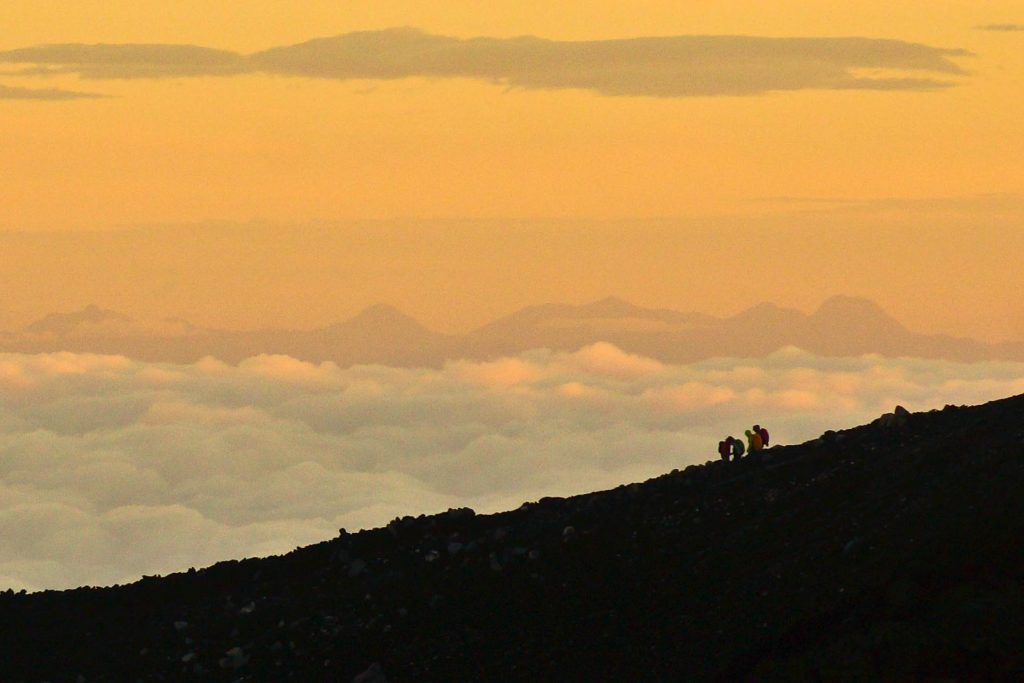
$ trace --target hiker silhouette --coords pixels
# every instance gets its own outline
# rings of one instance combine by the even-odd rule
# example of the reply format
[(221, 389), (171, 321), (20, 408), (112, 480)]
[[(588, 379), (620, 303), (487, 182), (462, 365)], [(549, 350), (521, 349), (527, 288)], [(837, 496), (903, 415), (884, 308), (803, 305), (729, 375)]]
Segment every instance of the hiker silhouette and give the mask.
[(735, 438), (729, 437), (732, 441), (732, 449), (733, 461), (739, 461), (743, 457), (744, 453), (744, 447), (742, 439)]
[(762, 443), (763, 448), (769, 448), (769, 435), (768, 430), (764, 428), (759, 425), (753, 425), (753, 431), (761, 437)]
[(729, 461), (729, 457), (733, 449), (733, 437), (729, 436), (724, 440), (719, 442), (718, 451), (722, 460), (727, 462)]
[(748, 451), (752, 454), (756, 453), (762, 450), (763, 446), (763, 441), (761, 435), (750, 430), (744, 431), (748, 441)]

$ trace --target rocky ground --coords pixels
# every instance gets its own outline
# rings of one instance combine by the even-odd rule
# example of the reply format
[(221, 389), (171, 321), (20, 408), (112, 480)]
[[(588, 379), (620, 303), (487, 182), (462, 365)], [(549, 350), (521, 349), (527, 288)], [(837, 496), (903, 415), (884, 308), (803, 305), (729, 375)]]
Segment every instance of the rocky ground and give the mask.
[(984, 405), (909, 415), (900, 410), (863, 427), (826, 434), (811, 443), (771, 448), (761, 462), (709, 463), (609, 491), (563, 499), (545, 499), (506, 513), (483, 516), (467, 510), (396, 520), (385, 528), (349, 534), (283, 556), (232, 562), (114, 588), (0, 595), (0, 681), (361, 681), (675, 681), (690, 680), (883, 681), (1024, 680), (1024, 396)]

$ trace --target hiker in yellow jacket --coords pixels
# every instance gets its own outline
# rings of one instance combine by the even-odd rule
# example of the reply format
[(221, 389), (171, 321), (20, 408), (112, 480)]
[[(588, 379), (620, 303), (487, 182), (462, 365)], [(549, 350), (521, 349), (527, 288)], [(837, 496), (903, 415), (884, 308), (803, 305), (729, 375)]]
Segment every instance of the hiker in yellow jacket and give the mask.
[(751, 454), (759, 452), (763, 449), (764, 444), (761, 436), (756, 432), (749, 430), (744, 431), (748, 441), (748, 450)]

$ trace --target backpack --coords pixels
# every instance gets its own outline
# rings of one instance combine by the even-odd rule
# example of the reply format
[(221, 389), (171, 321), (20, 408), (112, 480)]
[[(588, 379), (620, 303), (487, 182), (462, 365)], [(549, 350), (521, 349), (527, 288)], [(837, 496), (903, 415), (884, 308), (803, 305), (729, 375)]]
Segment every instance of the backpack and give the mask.
[(758, 432), (761, 437), (763, 446), (768, 448), (769, 444), (769, 435), (768, 430), (762, 427)]

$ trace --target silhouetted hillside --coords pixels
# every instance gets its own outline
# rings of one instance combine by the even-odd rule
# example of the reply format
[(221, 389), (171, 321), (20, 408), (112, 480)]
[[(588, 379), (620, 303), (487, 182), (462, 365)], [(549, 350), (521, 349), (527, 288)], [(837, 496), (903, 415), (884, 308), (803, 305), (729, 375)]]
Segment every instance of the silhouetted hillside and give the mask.
[(526, 504), (516, 511), (484, 516), (465, 509), (395, 521), (386, 528), (349, 534), (278, 557), (231, 562), (121, 587), (0, 596), (0, 681), (353, 681), (379, 681), (986, 680), (1021, 680), (1024, 672), (1024, 396), (974, 407), (908, 414), (900, 409), (860, 428), (828, 433), (803, 445), (773, 447), (761, 462), (709, 463), (609, 491)]
[(666, 362), (685, 363), (717, 356), (759, 357), (792, 345), (822, 356), (855, 356), (869, 353), (974, 362), (981, 360), (1024, 360), (1024, 343), (987, 344), (975, 340), (913, 333), (871, 301), (849, 297), (832, 297), (811, 315), (765, 302), (729, 318), (635, 306), (615, 297), (584, 305), (550, 304), (528, 307), (463, 335), (447, 335), (430, 330), (391, 306), (374, 305), (346, 322), (312, 330), (281, 330), (229, 331), (198, 328), (180, 320), (166, 320), (150, 327), (123, 315), (92, 306), (78, 312), (48, 316), (19, 332), (0, 334), (0, 350), (30, 353), (72, 351), (117, 354), (146, 361), (190, 363), (209, 355), (231, 363), (260, 354), (283, 354), (311, 362), (332, 361), (342, 366), (373, 363), (404, 367), (442, 366), (448, 360), (468, 359), (487, 360), (540, 348), (571, 352), (600, 341), (609, 342), (626, 351)]

